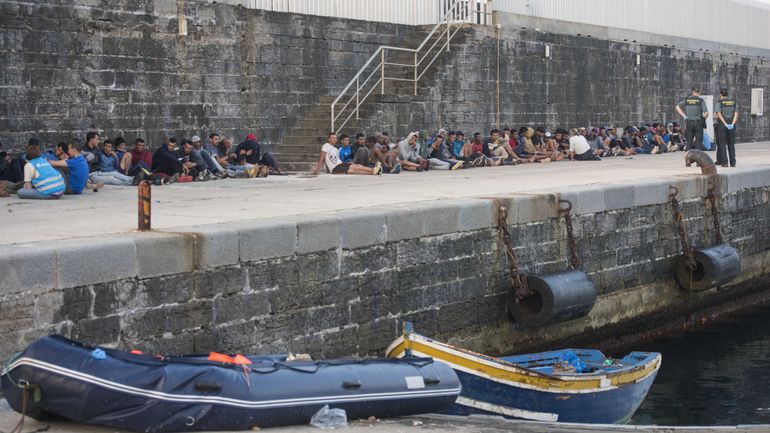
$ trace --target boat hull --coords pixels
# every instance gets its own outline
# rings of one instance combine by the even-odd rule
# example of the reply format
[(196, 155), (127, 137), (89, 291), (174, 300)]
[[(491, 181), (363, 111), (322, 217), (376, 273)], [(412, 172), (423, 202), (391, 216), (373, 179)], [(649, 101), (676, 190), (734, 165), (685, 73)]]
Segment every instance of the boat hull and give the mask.
[(453, 415), (468, 415), (477, 414), (503, 416), (507, 418), (557, 422), (610, 424), (627, 422), (642, 403), (655, 379), (657, 371), (635, 383), (627, 384), (599, 391), (580, 393), (555, 393), (515, 387), (462, 371), (456, 370), (464, 390), (458, 400), (445, 413)]
[(60, 337), (44, 337), (31, 345), (2, 372), (2, 391), (12, 408), (21, 413), (24, 390), (18, 386), (28, 384), (28, 415), (40, 419), (55, 415), (80, 423), (95, 424), (143, 432), (164, 432), (218, 430), (238, 430), (308, 423), (313, 414), (325, 405), (346, 410), (348, 418), (387, 417), (444, 411), (453, 403), (460, 391), (459, 381), (451, 368), (442, 363), (423, 358), (412, 358), (396, 363), (389, 359), (356, 361), (341, 360), (285, 362), (282, 357), (253, 357), (254, 363), (246, 367), (242, 365), (221, 366), (207, 361), (205, 357), (190, 357), (184, 362), (165, 361), (104, 349), (105, 357), (101, 359), (93, 355), (93, 350)]

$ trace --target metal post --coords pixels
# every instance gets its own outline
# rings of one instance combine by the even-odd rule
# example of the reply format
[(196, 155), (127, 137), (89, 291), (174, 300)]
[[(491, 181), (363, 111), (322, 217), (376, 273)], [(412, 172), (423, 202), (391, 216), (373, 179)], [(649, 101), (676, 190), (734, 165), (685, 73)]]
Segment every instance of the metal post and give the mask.
[(417, 94), (417, 90), (418, 70), (418, 62), (417, 57), (418, 59), (418, 54), (416, 51), (414, 54), (414, 93), (415, 97)]
[(447, 11), (449, 12), (446, 15), (446, 23), (447, 29), (446, 27), (447, 39), (447, 50), (445, 51), (449, 52), (450, 50), (450, 15), (452, 15), (451, 11)]
[(360, 91), (359, 82), (360, 79), (358, 75), (356, 78), (356, 109), (355, 107), (356, 115), (356, 119), (359, 119), (359, 104), (360, 106), (359, 95)]
[(334, 131), (335, 116), (334, 107), (334, 103), (332, 103), (331, 106), (331, 127), (330, 131)]
[(138, 231), (147, 231), (151, 230), (151, 182), (144, 180), (138, 184)]
[(385, 49), (383, 48), (381, 52), (381, 94), (384, 94), (385, 76)]

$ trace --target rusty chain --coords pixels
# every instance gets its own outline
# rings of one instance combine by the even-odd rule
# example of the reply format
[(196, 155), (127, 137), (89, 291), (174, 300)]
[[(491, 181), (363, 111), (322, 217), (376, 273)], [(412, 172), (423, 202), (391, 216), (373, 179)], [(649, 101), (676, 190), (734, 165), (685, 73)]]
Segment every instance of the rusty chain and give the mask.
[(682, 251), (686, 266), (691, 270), (695, 269), (696, 265), (692, 248), (689, 243), (684, 224), (684, 215), (680, 210), (679, 203), (676, 197), (679, 191), (674, 185), (669, 187), (670, 192), (669, 196), (674, 212), (674, 219), (678, 226), (678, 230), (682, 246)]
[(710, 202), (714, 228), (716, 245), (721, 245), (723, 242), (720, 223), (718, 217), (718, 212), (716, 202), (716, 198), (714, 194), (714, 183), (711, 181), (709, 181), (709, 185), (710, 185), (706, 199)]
[(498, 211), (498, 229), (506, 249), (506, 254), (510, 263), (510, 276), (516, 302), (517, 302), (532, 294), (527, 285), (526, 278), (519, 270), (517, 259), (513, 251), (510, 234), (508, 228), (507, 221), (508, 217), (507, 208), (503, 206), (499, 206)]
[[(568, 200), (559, 199), (559, 213), (563, 214), (566, 226), (568, 241), (571, 257), (570, 264), (574, 270), (578, 270), (581, 264), (578, 256), (576, 243), (574, 238), (573, 227), (571, 221), (571, 217), (570, 213), (572, 209), (572, 203)], [(566, 208), (561, 206), (562, 203), (567, 204)]]

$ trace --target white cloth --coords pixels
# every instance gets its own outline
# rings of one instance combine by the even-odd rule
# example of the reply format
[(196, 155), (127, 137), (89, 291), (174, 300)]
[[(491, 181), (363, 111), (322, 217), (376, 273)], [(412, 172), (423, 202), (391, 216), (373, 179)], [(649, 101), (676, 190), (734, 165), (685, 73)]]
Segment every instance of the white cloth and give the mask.
[(24, 165), (24, 182), (32, 182), (33, 179), (37, 178), (39, 174), (33, 165), (33, 164), (28, 163)]
[(333, 172), (334, 168), (343, 162), (339, 159), (339, 149), (329, 143), (325, 143), (322, 147), (322, 152), (325, 152), (325, 162), (330, 173)]
[(585, 137), (581, 135), (576, 135), (569, 138), (569, 150), (574, 153), (578, 155), (590, 151), (590, 146), (587, 141)]

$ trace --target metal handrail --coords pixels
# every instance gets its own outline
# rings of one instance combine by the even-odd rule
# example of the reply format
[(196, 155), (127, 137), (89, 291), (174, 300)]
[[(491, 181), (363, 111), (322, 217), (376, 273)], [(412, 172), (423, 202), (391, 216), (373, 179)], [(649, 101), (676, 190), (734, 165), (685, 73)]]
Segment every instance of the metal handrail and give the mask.
[[(463, 24), (469, 22), (472, 15), (478, 12), (467, 4), (470, 0), (456, 0), (446, 10), (444, 14), (416, 49), (381, 45), (369, 58), (331, 104), (331, 130), (342, 129), (354, 115), (358, 118), (359, 108), (378, 86), (384, 95), (385, 80), (414, 82), (414, 94), (417, 95), (417, 83), (445, 48), (449, 52), (449, 45), (451, 40)], [(388, 51), (414, 53), (413, 64), (386, 62), (385, 56)], [(387, 66), (395, 66), (401, 68), (414, 68), (414, 78), (406, 78), (388, 77), (385, 73)], [(446, 35), (444, 43), (421, 73), (418, 74), (417, 70), (439, 42)], [(447, 27), (419, 60), (417, 58), (421, 51), (443, 25)], [(347, 93), (355, 83), (355, 91), (347, 100), (339, 111), (335, 113), (336, 106)], [(380, 77), (362, 98), (361, 94), (378, 71)], [(341, 118), (353, 101), (355, 101), (355, 105), (349, 115), (337, 126), (336, 121)], [(370, 74), (361, 83), (361, 78), (364, 73), (379, 57), (379, 61)], [(452, 33), (451, 25), (457, 25), (457, 29)]]

